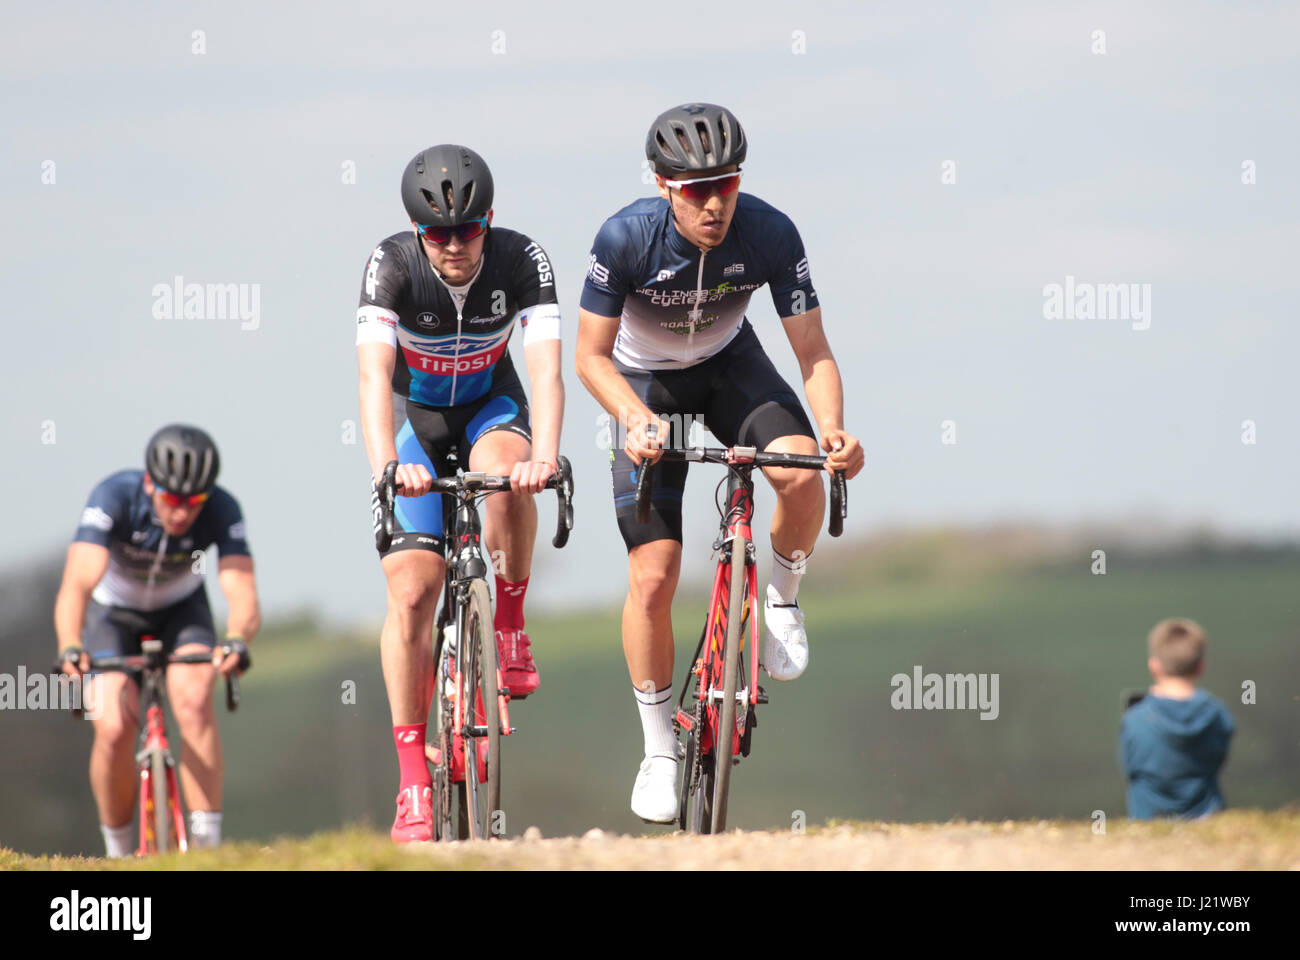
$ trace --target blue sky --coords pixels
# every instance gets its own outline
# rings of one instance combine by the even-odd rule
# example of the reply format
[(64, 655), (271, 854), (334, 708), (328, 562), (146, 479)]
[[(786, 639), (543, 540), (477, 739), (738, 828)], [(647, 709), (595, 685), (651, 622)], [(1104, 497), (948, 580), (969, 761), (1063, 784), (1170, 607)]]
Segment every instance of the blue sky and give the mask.
[[(905, 524), (1023, 519), (1071, 523), (1145, 515), (1259, 536), (1300, 533), (1296, 303), (1300, 302), (1297, 108), (1299, 11), (1277, 4), (855, 4), (701, 3), (656, 23), (647, 7), (505, 4), (466, 10), (458, 4), (53, 4), (15, 8), (0, 43), (6, 135), (0, 147), (3, 264), (11, 317), (3, 395), (5, 537), (0, 567), (62, 552), (92, 484), (138, 459), (150, 431), (170, 419), (198, 422), (215, 434), (224, 455), (222, 482), (244, 503), (267, 613), (309, 607), (340, 621), (381, 616), (383, 580), (369, 544), (366, 459), (343, 425), (358, 418), (353, 319), (365, 258), (378, 240), (404, 227), (397, 182), (410, 155), (433, 142), (467, 142), (489, 159), (497, 182), (496, 223), (528, 233), (550, 252), (564, 314), (567, 409), (563, 447), (577, 468), (578, 526), (565, 552), (539, 547), (534, 593), (558, 603), (620, 595), (623, 563), (594, 403), (570, 370), (578, 300), (590, 241), (605, 216), (651, 189), (642, 180), (642, 142), (651, 118), (671, 104), (698, 98), (730, 105), (751, 139), (744, 187), (790, 214), (804, 238), (831, 342), (845, 375), (846, 427), (867, 446), (868, 468), (851, 488), (850, 535)], [(151, 291), (179, 275), (188, 282), (259, 285), (260, 323), (249, 331), (236, 319), (157, 319)], [(1125, 319), (1045, 319), (1044, 286), (1075, 282), (1151, 285), (1151, 327), (1138, 331)], [(796, 366), (765, 290), (757, 292), (749, 314), (782, 373), (797, 383)], [(696, 471), (688, 493), (687, 527), (711, 526), (713, 478)], [(957, 443), (941, 443), (943, 421), (955, 422)], [(541, 503), (543, 532), (554, 520), (553, 502)], [(1245, 420), (1255, 422), (1255, 444), (1241, 443)]]

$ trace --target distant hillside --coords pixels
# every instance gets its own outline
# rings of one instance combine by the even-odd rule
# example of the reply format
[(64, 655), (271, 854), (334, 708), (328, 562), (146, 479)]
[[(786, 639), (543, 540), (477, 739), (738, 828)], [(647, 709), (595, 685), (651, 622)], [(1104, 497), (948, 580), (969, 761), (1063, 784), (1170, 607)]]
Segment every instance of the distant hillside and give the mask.
[[(760, 711), (752, 755), (735, 770), (732, 821), (747, 829), (787, 827), (800, 813), (810, 825), (833, 819), (917, 821), (1087, 818), (1099, 808), (1112, 820), (1123, 817), (1123, 789), (1115, 758), (1122, 691), (1146, 685), (1144, 637), (1166, 615), (1190, 615), (1204, 624), (1212, 636), (1205, 686), (1226, 702), (1239, 727), (1222, 783), (1231, 806), (1275, 809), (1300, 798), (1300, 552), (1293, 546), (1234, 544), (1194, 538), (1133, 544), (1111, 534), (1010, 528), (1001, 530), (925, 531), (818, 549), (802, 598), (813, 650), (808, 674), (792, 684), (763, 681), (772, 701)], [(362, 823), (381, 830), (391, 821), (396, 767), (375, 635), (340, 637), (304, 619), (271, 626), (257, 642), (240, 712), (220, 716), (230, 773), (225, 806), (230, 837), (262, 840)], [(640, 734), (622, 656), (617, 609), (530, 619), (543, 688), (510, 711), (518, 732), (505, 740), (504, 802), (511, 836), (535, 823), (549, 837), (583, 833), (592, 826), (634, 835), (649, 831), (626, 807), (640, 752)], [(86, 772), (90, 727), (52, 713), (0, 713), (0, 845), (25, 852), (100, 852)], [(4, 604), (0, 672), (45, 667), (54, 644), (48, 618), (58, 572), (34, 570), (0, 584)], [(891, 677), (927, 672), (998, 674), (998, 717), (982, 721), (975, 711), (895, 710)], [(675, 614), (678, 682), (699, 632), (705, 587), (694, 582), (683, 589)], [(1106, 549), (1106, 575), (1092, 574), (1093, 549)], [(1254, 685), (1255, 704), (1241, 702), (1244, 683)], [(355, 684), (355, 703), (343, 701), (344, 683)]]

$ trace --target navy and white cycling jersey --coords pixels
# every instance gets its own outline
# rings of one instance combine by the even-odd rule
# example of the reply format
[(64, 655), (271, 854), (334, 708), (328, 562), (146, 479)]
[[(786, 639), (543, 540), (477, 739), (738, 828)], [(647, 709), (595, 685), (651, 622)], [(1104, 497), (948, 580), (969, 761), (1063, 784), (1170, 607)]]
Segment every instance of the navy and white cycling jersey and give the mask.
[(121, 606), (143, 611), (154, 611), (173, 605), (202, 588), (204, 581), (196, 555), (216, 543), (220, 557), (250, 555), (241, 510), (235, 498), (219, 485), (214, 487), (190, 529), (181, 537), (170, 537), (162, 528), (143, 485), (144, 470), (130, 469), (115, 473), (100, 483), (91, 493), (73, 538), (74, 542), (94, 543), (108, 548), (110, 555), (107, 570), (92, 594), (94, 600), (107, 606)]
[(674, 224), (668, 201), (659, 197), (636, 200), (606, 220), (595, 238), (581, 300), (582, 308), (601, 316), (622, 318), (612, 355), (616, 361), (634, 369), (680, 369), (698, 364), (722, 350), (739, 332), (752, 292), (768, 283), (777, 313), (783, 318), (807, 312), (818, 305), (802, 240), (789, 217), (753, 195), (739, 193), (731, 227), (719, 246), (703, 252), (684, 238)]

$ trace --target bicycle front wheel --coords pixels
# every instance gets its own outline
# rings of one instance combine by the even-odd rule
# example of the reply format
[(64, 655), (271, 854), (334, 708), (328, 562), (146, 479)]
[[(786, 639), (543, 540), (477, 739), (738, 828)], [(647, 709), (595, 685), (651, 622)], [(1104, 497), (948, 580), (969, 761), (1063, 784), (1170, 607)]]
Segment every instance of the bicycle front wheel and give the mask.
[[(466, 777), (465, 781), (470, 834), (473, 839), (486, 839), (499, 831), (501, 778), (500, 763), (500, 721), (497, 655), (489, 592), (485, 580), (473, 580), (470, 585), (465, 617), (465, 662), (467, 669), (464, 686), (466, 706), (463, 722), (467, 731), (478, 729), (477, 733), (465, 737)], [(485, 777), (480, 781), (478, 756), (484, 756)]]
[(171, 830), (166, 755), (160, 750), (153, 750), (150, 759), (150, 781), (152, 797), (152, 820), (155, 853), (163, 854), (168, 852), (171, 842), (170, 836)]
[(727, 628), (723, 666), (723, 680), (722, 699), (718, 713), (718, 727), (713, 750), (713, 774), (712, 833), (720, 833), (726, 830), (728, 795), (736, 732), (737, 700), (741, 624), (748, 599), (745, 595), (748, 580), (746, 566), (748, 538), (737, 535), (732, 540)]

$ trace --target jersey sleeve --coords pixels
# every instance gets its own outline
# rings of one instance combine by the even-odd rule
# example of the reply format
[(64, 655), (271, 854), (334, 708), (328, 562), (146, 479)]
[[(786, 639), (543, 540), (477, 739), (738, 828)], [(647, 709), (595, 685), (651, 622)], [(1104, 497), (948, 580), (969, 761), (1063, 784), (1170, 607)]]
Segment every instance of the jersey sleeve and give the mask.
[(513, 277), (519, 308), (515, 318), (522, 329), (525, 346), (532, 342), (561, 339), (560, 311), (557, 298), (554, 273), (548, 255), (536, 241), (523, 237), (524, 243), (516, 261)]
[(633, 290), (629, 271), (626, 266), (627, 252), (630, 240), (627, 229), (619, 219), (611, 218), (603, 224), (594, 241), (588, 263), (588, 269), (580, 302), (582, 308), (600, 316), (621, 317), (625, 298)]
[(110, 479), (102, 482), (92, 491), (82, 512), (79, 523), (73, 538), (74, 542), (91, 543), (106, 547), (110, 545), (113, 532), (127, 523), (130, 505), (128, 491), (123, 485)]
[(398, 310), (401, 299), (409, 281), (404, 261), (397, 247), (386, 241), (379, 244), (371, 253), (364, 272), (356, 322), (357, 326), (356, 343), (381, 342), (397, 347), (396, 330), (399, 319)]
[(811, 282), (809, 264), (800, 235), (793, 223), (786, 215), (777, 213), (770, 225), (770, 241), (769, 284), (774, 306), (779, 316), (783, 318), (805, 313), (818, 305), (817, 295)]
[(251, 556), (246, 536), (245, 523), (239, 503), (232, 495), (219, 487), (208, 503), (208, 509), (212, 509), (213, 541), (218, 548), (219, 557), (236, 556)]

